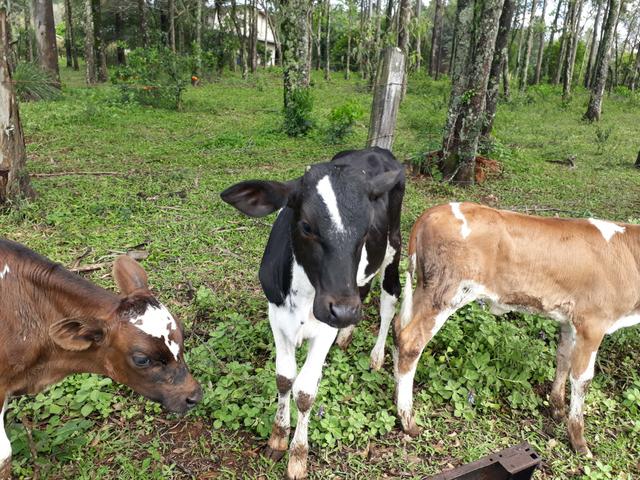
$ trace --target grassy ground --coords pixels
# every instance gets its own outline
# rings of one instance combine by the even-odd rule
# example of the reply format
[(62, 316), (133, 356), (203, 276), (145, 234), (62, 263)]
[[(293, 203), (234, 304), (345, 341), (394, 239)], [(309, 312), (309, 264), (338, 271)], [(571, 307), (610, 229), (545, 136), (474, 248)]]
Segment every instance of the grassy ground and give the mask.
[[(336, 75), (330, 83), (314, 77), (316, 130), (306, 138), (289, 139), (280, 130), (281, 89), (278, 72), (262, 73), (247, 82), (231, 75), (186, 93), (183, 111), (175, 112), (121, 104), (113, 87), (83, 88), (81, 78), (65, 71), (62, 100), (21, 105), (28, 146), (31, 173), (108, 172), (104, 175), (39, 176), (32, 180), (39, 197), (0, 216), (0, 232), (66, 265), (107, 261), (116, 253), (139, 248), (150, 253), (144, 264), (157, 295), (187, 326), (188, 361), (205, 388), (205, 400), (191, 416), (172, 418), (124, 388), (91, 376), (76, 376), (36, 397), (15, 400), (7, 417), (14, 448), (14, 472), (20, 477), (63, 478), (282, 478), (285, 464), (272, 465), (259, 456), (275, 407), (273, 346), (256, 272), (272, 219), (246, 219), (219, 200), (219, 191), (244, 178), (288, 179), (300, 174), (307, 164), (328, 159), (339, 150), (364, 145), (371, 96), (359, 81), (345, 82)], [(347, 354), (335, 348), (330, 354), (310, 429), (312, 478), (419, 478), (525, 440), (531, 443), (545, 460), (539, 479), (591, 478), (637, 478), (640, 474), (640, 380), (636, 355), (640, 345), (636, 328), (606, 339), (587, 404), (587, 437), (597, 458), (591, 462), (570, 453), (565, 427), (552, 421), (547, 412), (547, 396), (553, 374), (556, 325), (535, 317), (518, 315), (497, 319), (474, 305), (449, 322), (423, 355), (417, 376), (416, 407), (424, 433), (413, 441), (400, 433), (394, 417), (390, 355), (381, 373), (368, 372), (368, 354), (375, 340), (377, 297), (370, 297), (366, 316)], [(405, 236), (416, 217), (428, 206), (447, 201), (468, 199), (548, 215), (592, 216), (625, 221), (640, 217), (640, 172), (632, 168), (640, 136), (640, 98), (617, 92), (606, 99), (602, 123), (593, 126), (579, 120), (588, 100), (581, 90), (570, 103), (563, 103), (557, 90), (541, 86), (500, 106), (496, 122), (496, 142), (486, 150), (503, 164), (503, 174), (484, 185), (462, 190), (423, 177), (410, 179), (401, 221)], [(400, 112), (395, 154), (410, 163), (438, 147), (447, 103), (447, 85), (414, 76)], [(351, 99), (366, 112), (346, 144), (327, 145), (323, 130), (329, 110)], [(108, 268), (87, 274), (92, 280), (113, 289)], [(575, 169), (557, 162), (572, 157)]]

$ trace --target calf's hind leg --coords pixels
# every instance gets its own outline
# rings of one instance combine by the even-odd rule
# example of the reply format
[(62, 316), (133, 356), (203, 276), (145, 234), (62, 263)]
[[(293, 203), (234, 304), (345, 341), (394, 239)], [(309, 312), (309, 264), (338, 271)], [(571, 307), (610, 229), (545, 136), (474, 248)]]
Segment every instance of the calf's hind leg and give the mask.
[(11, 461), (12, 451), (10, 442), (6, 434), (4, 426), (4, 416), (8, 402), (8, 397), (3, 394), (0, 394), (0, 402), (2, 402), (2, 409), (0, 412), (0, 480), (10, 480), (11, 476)]

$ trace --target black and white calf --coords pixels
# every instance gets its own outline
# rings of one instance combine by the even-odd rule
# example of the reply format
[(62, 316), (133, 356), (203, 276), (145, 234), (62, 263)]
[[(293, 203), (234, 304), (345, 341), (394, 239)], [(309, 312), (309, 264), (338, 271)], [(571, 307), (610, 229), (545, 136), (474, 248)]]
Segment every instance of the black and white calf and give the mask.
[[(404, 170), (389, 151), (378, 148), (341, 152), (329, 162), (310, 166), (303, 176), (285, 183), (254, 180), (239, 183), (222, 192), (221, 198), (247, 215), (260, 217), (281, 209), (272, 228), (260, 267), (259, 278), (269, 304), (269, 319), (276, 346), (276, 381), (279, 394), (277, 411), (266, 455), (275, 460), (281, 459), (287, 449), (290, 426), (289, 402), (291, 391), (299, 412), (297, 425), (291, 445), (287, 475), (291, 478), (303, 478), (307, 475), (308, 425), (311, 407), (315, 399), (325, 358), (340, 329), (342, 342), (347, 343), (353, 328), (361, 316), (362, 302), (369, 290), (375, 274), (380, 272), (382, 281), (380, 333), (371, 355), (372, 368), (380, 368), (383, 362), (385, 341), (400, 292), (398, 267), (401, 249), (400, 216), (405, 185)], [(311, 342), (304, 366), (297, 372), (295, 350), (305, 338)]]

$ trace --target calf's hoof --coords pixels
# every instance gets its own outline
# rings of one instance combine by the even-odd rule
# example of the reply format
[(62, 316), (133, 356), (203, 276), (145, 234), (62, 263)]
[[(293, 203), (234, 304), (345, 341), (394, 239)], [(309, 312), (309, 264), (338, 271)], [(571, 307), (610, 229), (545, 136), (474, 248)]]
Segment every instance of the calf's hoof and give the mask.
[(373, 351), (370, 358), (370, 366), (371, 370), (378, 371), (381, 369), (384, 363), (384, 354), (382, 353), (378, 354), (374, 354)]
[(413, 438), (417, 437), (422, 433), (422, 429), (416, 425), (414, 417), (405, 416), (401, 415), (402, 430), (408, 435)]
[(292, 447), (289, 458), (287, 473), (287, 480), (297, 480), (306, 479), (308, 474), (307, 469), (307, 463), (308, 449), (301, 445), (296, 445)]
[(590, 459), (593, 458), (593, 455), (589, 448), (587, 447), (586, 443), (582, 443), (584, 444), (577, 444), (572, 445), (575, 452), (578, 454)]
[(286, 454), (287, 450), (278, 450), (274, 449), (267, 445), (268, 446), (265, 446), (262, 452), (262, 455), (273, 462), (277, 462), (281, 460), (284, 456)]
[(562, 421), (566, 416), (566, 410), (564, 406), (560, 407), (552, 406), (551, 409), (551, 414), (553, 419), (557, 421)]

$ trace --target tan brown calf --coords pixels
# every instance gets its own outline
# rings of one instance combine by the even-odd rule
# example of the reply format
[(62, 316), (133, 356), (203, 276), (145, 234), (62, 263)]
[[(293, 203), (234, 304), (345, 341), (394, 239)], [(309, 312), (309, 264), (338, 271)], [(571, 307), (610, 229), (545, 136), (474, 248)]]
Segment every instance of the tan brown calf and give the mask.
[[(414, 225), (409, 242), (410, 264), (401, 311), (394, 321), (394, 334), (398, 350), (395, 358), (396, 402), (403, 429), (412, 435), (418, 432), (412, 410), (412, 386), (418, 360), (425, 346), (453, 312), (476, 299), (484, 299), (495, 314), (516, 310), (538, 313), (561, 322), (561, 330), (557, 354), (557, 369), (550, 400), (554, 417), (559, 419), (565, 416), (565, 387), (567, 376), (571, 375), (571, 405), (567, 421), (570, 441), (576, 452), (590, 455), (583, 433), (583, 404), (587, 388), (593, 376), (596, 355), (604, 335), (640, 322), (640, 226), (614, 223), (595, 219), (567, 219), (534, 217), (468, 203), (452, 203), (428, 209)], [(417, 276), (415, 290), (413, 286), (414, 272)]]
[(34, 394), (72, 373), (88, 372), (106, 375), (164, 406), (167, 410), (182, 413), (194, 406), (202, 397), (201, 387), (191, 375), (184, 361), (182, 327), (149, 291), (146, 273), (136, 261), (126, 256), (117, 257), (112, 274), (123, 295), (117, 295), (93, 284), (42, 257), (25, 247), (10, 241), (0, 240), (0, 406), (0, 479), (10, 478), (11, 446), (4, 429), (4, 414), (10, 396)]

